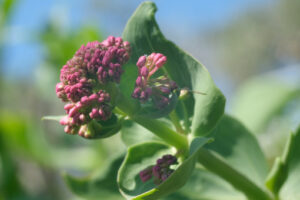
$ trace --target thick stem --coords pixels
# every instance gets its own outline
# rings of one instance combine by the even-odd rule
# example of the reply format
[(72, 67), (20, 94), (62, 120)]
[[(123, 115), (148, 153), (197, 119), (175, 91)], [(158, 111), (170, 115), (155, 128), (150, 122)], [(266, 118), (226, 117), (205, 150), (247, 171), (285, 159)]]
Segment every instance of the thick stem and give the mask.
[(135, 117), (134, 116), (130, 118), (133, 120), (144, 127), (149, 130), (162, 139), (167, 143), (177, 148), (180, 152), (187, 153), (188, 151), (188, 141), (186, 136), (181, 134), (179, 134), (171, 129), (161, 122), (155, 119), (151, 119), (142, 117), (141, 116)]
[(248, 198), (248, 199), (255, 200), (270, 200), (274, 199), (269, 192), (266, 191), (258, 186), (242, 174), (234, 169), (229, 165), (210, 151), (203, 148), (202, 147), (200, 151), (199, 152), (198, 162), (202, 164), (205, 168), (221, 177), (231, 184), (234, 187), (238, 190), (244, 193)]

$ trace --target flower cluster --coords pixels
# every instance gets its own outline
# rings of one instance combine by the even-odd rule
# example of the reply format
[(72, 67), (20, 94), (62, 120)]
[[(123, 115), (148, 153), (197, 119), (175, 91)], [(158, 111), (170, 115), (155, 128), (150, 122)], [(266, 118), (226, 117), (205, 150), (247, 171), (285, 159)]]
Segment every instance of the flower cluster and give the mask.
[(171, 80), (164, 76), (156, 78), (151, 79), (151, 76), (160, 68), (166, 63), (167, 59), (163, 54), (159, 53), (153, 53), (147, 57), (148, 56), (141, 56), (137, 62), (138, 72), (138, 76), (136, 80), (134, 92), (132, 93), (132, 97), (138, 99), (143, 103), (151, 99), (158, 108), (162, 108), (169, 104), (170, 100), (170, 96), (172, 95), (173, 91), (177, 89), (177, 86), (175, 82)]
[(74, 134), (79, 130), (80, 126), (86, 124), (92, 120), (94, 119), (97, 120), (102, 120), (104, 121), (110, 118), (111, 114), (111, 109), (109, 104), (110, 100), (110, 95), (104, 91), (102, 90), (101, 90), (96, 93), (90, 94), (92, 95), (82, 97), (81, 100), (75, 103), (69, 103), (64, 106), (64, 108), (67, 114), (68, 115), (61, 119), (60, 123), (65, 126), (65, 132), (70, 134)]
[(140, 179), (144, 182), (145, 182), (152, 178), (152, 175), (154, 178), (154, 183), (158, 185), (167, 179), (174, 171), (174, 170), (169, 167), (172, 165), (178, 164), (177, 159), (176, 157), (169, 154), (168, 154), (166, 155), (165, 155), (161, 158), (157, 160), (156, 165), (152, 166), (149, 167), (139, 173)]
[(129, 60), (130, 47), (128, 42), (123, 42), (121, 37), (116, 38), (110, 35), (107, 39), (102, 42), (95, 41), (82, 46), (61, 70), (60, 79), (61, 82), (57, 84), (56, 89), (57, 96), (64, 101), (69, 101), (77, 102), (81, 97), (92, 94), (92, 89), (97, 83), (104, 84), (110, 81), (119, 83), (122, 72), (122, 65)]
[(68, 62), (62, 67), (60, 75), (60, 81), (56, 86), (56, 95), (65, 102), (70, 102), (65, 105), (67, 116), (61, 120), (61, 124), (66, 126), (64, 131), (71, 134), (80, 133), (80, 126), (88, 123), (92, 120), (106, 120), (110, 118), (111, 114), (110, 96), (106, 91), (97, 89), (108, 82), (114, 82), (119, 83), (122, 72), (123, 74), (122, 65), (129, 60), (130, 44), (119, 37), (110, 36), (102, 42), (94, 41), (82, 46)]

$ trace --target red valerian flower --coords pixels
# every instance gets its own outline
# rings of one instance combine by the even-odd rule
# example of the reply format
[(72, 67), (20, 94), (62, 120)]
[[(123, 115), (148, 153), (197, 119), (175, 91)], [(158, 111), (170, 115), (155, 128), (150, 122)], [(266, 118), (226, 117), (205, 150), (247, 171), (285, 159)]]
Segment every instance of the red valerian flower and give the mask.
[(80, 133), (80, 127), (87, 124), (92, 120), (99, 120), (104, 121), (110, 118), (111, 114), (110, 95), (104, 90), (100, 90), (101, 87), (109, 82), (119, 83), (123, 71), (121, 66), (129, 60), (130, 47), (129, 42), (121, 40), (123, 38), (110, 36), (102, 42), (94, 41), (82, 46), (68, 62), (62, 67), (60, 75), (60, 81), (56, 86), (56, 94), (63, 102), (70, 102), (65, 105), (67, 116), (62, 119), (60, 123), (65, 126), (65, 132), (72, 134)]

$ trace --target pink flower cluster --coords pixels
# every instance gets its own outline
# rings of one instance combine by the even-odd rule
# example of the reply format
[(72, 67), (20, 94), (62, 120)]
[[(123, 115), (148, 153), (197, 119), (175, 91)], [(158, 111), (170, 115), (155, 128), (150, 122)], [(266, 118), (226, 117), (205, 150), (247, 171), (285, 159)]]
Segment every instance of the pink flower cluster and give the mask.
[(65, 105), (64, 108), (67, 114), (68, 115), (61, 119), (60, 123), (65, 126), (64, 132), (71, 134), (76, 134), (79, 130), (81, 125), (83, 125), (89, 123), (92, 119), (98, 120), (102, 120), (104, 121), (110, 118), (111, 114), (110, 99), (110, 95), (104, 91), (102, 90), (101, 90), (96, 93), (90, 94), (92, 95), (82, 97), (81, 100), (75, 103), (72, 102)]
[(85, 47), (84, 44), (67, 63), (61, 70), (60, 79), (61, 82), (57, 84), (56, 89), (57, 96), (64, 101), (70, 101), (77, 102), (81, 97), (92, 94), (92, 89), (94, 85), (99, 83), (104, 84), (110, 81), (119, 83), (122, 72), (123, 72), (122, 67), (123, 64), (128, 61), (129, 57), (130, 50), (130, 46), (128, 42), (123, 42), (122, 38), (118, 37), (118, 39), (110, 35), (107, 39), (100, 43), (101, 42), (96, 41), (88, 43)]
[(166, 63), (167, 59), (163, 54), (159, 53), (153, 53), (147, 57), (148, 56), (141, 56), (137, 62), (138, 72), (139, 72), (138, 76), (136, 80), (134, 92), (132, 93), (132, 97), (138, 99), (143, 103), (150, 99), (152, 99), (155, 105), (160, 108), (164, 107), (169, 104), (170, 100), (169, 96), (170, 96), (175, 89), (177, 89), (177, 84), (173, 81), (170, 80), (165, 76), (157, 78), (151, 79), (151, 76), (160, 68)]
[(170, 169), (170, 166), (173, 165), (178, 164), (177, 159), (176, 157), (169, 154), (168, 154), (166, 155), (165, 155), (161, 158), (157, 160), (156, 165), (152, 166), (149, 167), (139, 173), (139, 175), (142, 181), (145, 182), (151, 179), (153, 175), (154, 179), (154, 183), (158, 185), (167, 179), (174, 171), (173, 169)]
[(71, 102), (65, 105), (66, 112), (68, 115), (61, 120), (61, 124), (66, 126), (64, 131), (71, 134), (74, 134), (79, 131), (81, 125), (87, 124), (89, 122), (93, 119), (98, 120), (106, 120), (110, 118), (111, 114), (110, 97), (108, 93), (103, 90), (98, 90), (99, 86), (103, 85), (109, 82), (114, 82), (119, 83), (122, 72), (123, 74), (122, 65), (129, 60), (130, 47), (129, 42), (121, 40), (123, 38), (110, 36), (102, 42), (95, 41), (82, 46), (68, 62), (62, 67), (60, 75), (60, 81), (56, 86), (56, 95), (65, 102)]

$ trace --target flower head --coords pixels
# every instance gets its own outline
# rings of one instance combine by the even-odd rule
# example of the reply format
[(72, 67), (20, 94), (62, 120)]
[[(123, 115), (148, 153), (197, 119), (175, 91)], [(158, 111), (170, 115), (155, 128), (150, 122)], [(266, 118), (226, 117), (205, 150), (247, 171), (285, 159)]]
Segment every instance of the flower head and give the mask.
[(119, 37), (110, 36), (102, 42), (94, 41), (82, 46), (68, 62), (62, 67), (60, 75), (60, 81), (56, 86), (56, 95), (65, 102), (69, 103), (65, 105), (65, 109), (67, 116), (61, 120), (61, 124), (66, 126), (64, 131), (71, 134), (80, 133), (84, 126), (92, 120), (104, 121), (110, 118), (111, 114), (110, 95), (106, 91), (98, 89), (100, 86), (110, 82), (114, 82), (119, 83), (122, 72), (123, 74), (122, 65), (129, 60), (130, 44)]
[(177, 89), (177, 84), (173, 81), (164, 76), (156, 78), (150, 78), (154, 73), (166, 63), (167, 59), (163, 54), (159, 53), (153, 53), (147, 57), (148, 56), (141, 56), (137, 62), (138, 72), (138, 76), (135, 84), (135, 88), (132, 94), (132, 97), (138, 99), (143, 103), (151, 99), (158, 108), (162, 108), (169, 104), (170, 100), (170, 96), (172, 95), (173, 91)]

